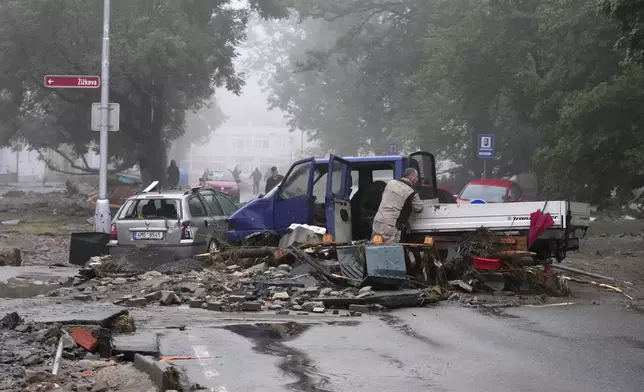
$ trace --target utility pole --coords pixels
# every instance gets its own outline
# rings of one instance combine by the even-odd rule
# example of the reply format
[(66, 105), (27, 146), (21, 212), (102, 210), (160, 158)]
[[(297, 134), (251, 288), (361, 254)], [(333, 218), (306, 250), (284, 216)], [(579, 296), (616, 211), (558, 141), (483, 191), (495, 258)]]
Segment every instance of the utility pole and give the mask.
[(103, 27), (102, 55), (101, 64), (102, 64), (101, 85), (101, 118), (100, 141), (99, 186), (99, 195), (96, 204), (94, 223), (95, 232), (109, 233), (111, 225), (111, 217), (109, 201), (107, 197), (107, 176), (108, 154), (109, 108), (109, 45), (111, 0), (104, 0)]

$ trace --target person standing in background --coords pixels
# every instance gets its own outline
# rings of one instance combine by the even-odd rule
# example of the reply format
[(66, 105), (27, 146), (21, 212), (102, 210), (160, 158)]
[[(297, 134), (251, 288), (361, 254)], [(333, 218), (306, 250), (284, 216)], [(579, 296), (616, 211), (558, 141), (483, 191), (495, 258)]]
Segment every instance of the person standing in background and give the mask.
[(179, 169), (175, 161), (176, 160), (171, 160), (170, 166), (167, 169), (167, 177), (168, 185), (173, 188), (177, 187), (179, 181), (180, 175)]
[(262, 175), (258, 167), (256, 167), (256, 168), (251, 174), (248, 178), (253, 180), (253, 194), (256, 195), (259, 193), (259, 189), (260, 183), (262, 179)]
[(237, 183), (240, 183), (241, 181), (240, 175), (242, 171), (240, 170), (238, 165), (236, 165), (231, 172), (234, 178)]
[(284, 178), (283, 176), (278, 173), (278, 171), (277, 167), (273, 166), (271, 169), (271, 175), (266, 182), (265, 191), (265, 193), (267, 193), (280, 184), (280, 183)]

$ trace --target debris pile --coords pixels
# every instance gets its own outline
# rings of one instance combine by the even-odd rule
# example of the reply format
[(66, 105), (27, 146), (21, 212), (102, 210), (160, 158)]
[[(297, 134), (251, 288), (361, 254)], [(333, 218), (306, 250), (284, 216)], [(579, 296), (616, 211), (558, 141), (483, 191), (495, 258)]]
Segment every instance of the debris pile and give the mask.
[[(504, 305), (507, 297), (523, 294), (567, 295), (566, 279), (553, 274), (544, 274), (542, 269), (535, 268), (531, 252), (508, 251), (503, 244), (496, 244), (487, 237), (488, 233), (480, 231), (463, 241), (455, 253), (444, 262), (432, 244), (384, 244), (356, 243), (347, 245), (294, 243), (286, 248), (263, 246), (224, 247), (217, 253), (201, 255), (199, 263), (194, 260), (156, 259), (153, 249), (138, 250), (148, 258), (138, 256), (131, 262), (122, 258), (115, 260), (108, 257), (94, 257), (75, 279), (72, 286), (55, 289), (47, 295), (71, 297), (80, 301), (107, 300), (126, 307), (167, 306), (180, 305), (217, 311), (255, 311), (269, 310), (281, 313), (324, 313), (331, 309), (353, 309), (356, 314), (371, 310), (428, 304), (447, 299), (458, 300), (469, 306), (478, 305), (467, 294), (497, 296)], [(155, 260), (160, 261), (155, 269), (150, 268)]]
[(319, 236), (300, 235), (315, 243), (292, 243), (286, 247), (274, 246), (276, 238), (270, 234), (257, 234), (247, 240), (256, 246), (245, 245), (237, 248), (223, 243), (218, 252), (200, 255), (197, 259), (179, 260), (157, 249), (141, 247), (133, 250), (134, 254), (114, 259), (108, 256), (91, 258), (87, 266), (79, 271), (71, 286), (58, 288), (49, 292), (48, 296), (70, 297), (80, 301), (108, 301), (126, 307), (169, 306), (185, 306), (223, 312), (239, 311), (252, 312), (268, 310), (284, 314), (292, 312), (299, 314), (335, 312), (339, 309), (350, 309), (355, 314), (381, 309), (425, 305), (444, 300), (460, 301), (464, 306), (510, 306), (522, 303), (543, 302), (547, 297), (569, 295), (568, 277), (547, 272), (536, 264), (533, 252), (512, 250), (510, 244), (496, 240), (488, 231), (480, 230), (466, 237), (446, 254), (431, 242), (423, 244), (374, 244), (366, 242), (347, 244), (325, 244)]
[(101, 368), (113, 372), (122, 365), (116, 362), (118, 353), (112, 351), (111, 346), (112, 334), (119, 333), (125, 324), (133, 326), (133, 320), (125, 310), (92, 325), (80, 325), (56, 323), (46, 324), (27, 321), (15, 312), (5, 315), (0, 321), (0, 391), (51, 391), (55, 390), (84, 391), (106, 391), (118, 389), (116, 383), (101, 380), (97, 373)]

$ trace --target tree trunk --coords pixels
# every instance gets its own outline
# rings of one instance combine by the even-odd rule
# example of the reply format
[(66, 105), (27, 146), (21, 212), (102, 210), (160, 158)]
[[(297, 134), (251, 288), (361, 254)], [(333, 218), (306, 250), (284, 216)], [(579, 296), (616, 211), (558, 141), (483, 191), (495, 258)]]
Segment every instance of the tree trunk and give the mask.
[(156, 140), (149, 140), (146, 145), (141, 146), (139, 156), (139, 166), (141, 171), (142, 181), (145, 186), (154, 181), (159, 181), (162, 187), (167, 186), (166, 165), (166, 150), (164, 144), (160, 137)]
[(167, 186), (166, 165), (167, 150), (163, 137), (163, 132), (165, 124), (165, 120), (163, 114), (163, 88), (153, 84), (149, 89), (154, 92), (155, 99), (154, 100), (147, 94), (142, 95), (141, 100), (141, 128), (144, 136), (140, 143), (138, 156), (140, 169), (143, 183), (145, 186), (154, 181), (159, 181), (162, 188)]

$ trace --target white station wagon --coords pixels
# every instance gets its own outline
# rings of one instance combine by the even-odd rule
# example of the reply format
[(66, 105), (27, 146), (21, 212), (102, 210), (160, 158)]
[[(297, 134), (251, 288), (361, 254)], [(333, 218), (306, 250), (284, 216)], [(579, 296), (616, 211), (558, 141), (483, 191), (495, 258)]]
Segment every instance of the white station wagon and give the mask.
[(116, 213), (112, 222), (108, 246), (111, 254), (116, 255), (141, 246), (155, 247), (174, 252), (179, 258), (189, 258), (197, 254), (218, 250), (217, 238), (225, 238), (227, 227), (227, 218), (239, 208), (229, 196), (210, 188), (199, 187), (186, 190), (158, 190), (150, 191), (152, 185), (143, 192), (129, 198)]

